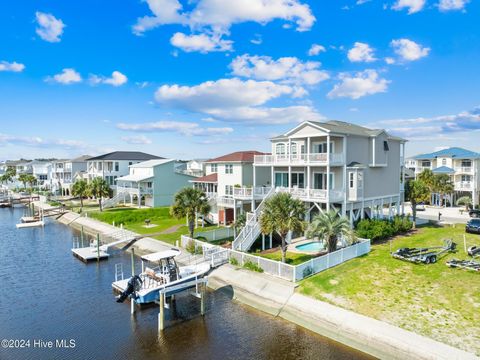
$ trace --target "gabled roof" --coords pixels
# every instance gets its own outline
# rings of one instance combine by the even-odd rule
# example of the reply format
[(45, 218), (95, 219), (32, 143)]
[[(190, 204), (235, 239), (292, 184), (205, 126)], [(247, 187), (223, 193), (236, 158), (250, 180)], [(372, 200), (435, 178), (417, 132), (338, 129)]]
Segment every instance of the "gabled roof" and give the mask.
[(445, 149), (436, 152), (418, 155), (413, 158), (417, 160), (428, 159), (434, 159), (438, 157), (450, 157), (460, 159), (467, 159), (480, 158), (480, 153), (474, 152), (463, 148), (457, 147), (453, 147)]
[(117, 151), (113, 152), (87, 159), (88, 161), (99, 160), (126, 160), (141, 161), (145, 161), (155, 159), (162, 159), (164, 158), (153, 155), (141, 152), (133, 151)]
[(173, 159), (153, 159), (155, 160), (150, 160), (130, 165), (131, 168), (151, 168), (156, 166), (165, 164), (171, 162), (176, 161)]
[(407, 141), (399, 137), (390, 135), (383, 129), (372, 129), (351, 123), (335, 120), (330, 120), (325, 122), (313, 121), (307, 121), (301, 124), (294, 129), (281, 136), (278, 136), (272, 139), (281, 139), (286, 137), (292, 132), (296, 129), (305, 124), (309, 124), (321, 130), (331, 133), (362, 136), (367, 137), (374, 137), (384, 133), (389, 137), (387, 138), (391, 140), (402, 141)]
[(190, 182), (195, 183), (201, 182), (202, 183), (217, 183), (218, 181), (218, 175), (217, 173), (213, 173), (202, 177), (195, 178), (194, 180), (190, 180)]
[(445, 166), (441, 166), (441, 167), (436, 168), (431, 171), (435, 174), (451, 174), (455, 173), (455, 170), (449, 167)]
[(74, 162), (85, 162), (92, 157), (89, 155), (82, 155), (82, 156), (69, 160), (64, 160), (68, 162), (68, 161), (73, 163)]
[(235, 162), (254, 162), (254, 156), (257, 155), (265, 155), (267, 154), (262, 152), (256, 151), (238, 151), (240, 152), (235, 152), (212, 159), (208, 160), (207, 163), (214, 163)]

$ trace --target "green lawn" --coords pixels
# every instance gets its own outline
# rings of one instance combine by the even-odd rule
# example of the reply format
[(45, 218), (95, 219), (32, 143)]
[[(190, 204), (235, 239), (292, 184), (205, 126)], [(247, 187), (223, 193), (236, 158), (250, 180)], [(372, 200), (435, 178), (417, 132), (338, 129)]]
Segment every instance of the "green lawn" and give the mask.
[[(176, 219), (170, 216), (168, 207), (161, 208), (150, 208), (142, 209), (122, 208), (108, 209), (101, 212), (97, 211), (89, 213), (89, 216), (103, 222), (111, 224), (115, 222), (116, 226), (123, 224), (125, 228), (140, 234), (149, 234), (151, 233), (166, 232), (153, 238), (175, 245), (176, 240), (180, 240), (181, 235), (189, 234), (185, 219)], [(150, 219), (152, 226), (147, 228), (145, 225), (145, 219)]]
[[(307, 261), (315, 257), (314, 255), (303, 254), (299, 253), (289, 252), (287, 250), (286, 259), (286, 263), (292, 265), (298, 265)], [(280, 248), (279, 250), (275, 251), (276, 252), (260, 253), (256, 253), (254, 254), (268, 259), (280, 261), (281, 261), (282, 256)]]
[[(440, 245), (444, 239), (453, 239), (458, 245), (458, 252), (441, 258), (436, 264), (427, 265), (405, 262), (391, 257), (389, 243), (373, 245), (371, 253), (343, 264), (302, 281), (298, 291), (304, 294), (401, 327), (480, 355), (480, 273), (448, 268), (445, 264), (446, 260), (453, 258), (466, 259), (463, 243), (464, 225), (456, 225), (456, 227), (424, 227), (419, 229), (412, 235), (399, 237), (392, 241), (393, 250), (402, 247), (419, 247)], [(480, 244), (480, 235), (467, 234), (467, 245)]]
[[(148, 234), (162, 232), (166, 233), (155, 236), (153, 238), (175, 245), (176, 241), (180, 241), (181, 235), (189, 235), (188, 226), (186, 226), (186, 219), (176, 219), (171, 216), (169, 212), (169, 207), (153, 208), (138, 209), (126, 207), (120, 207), (122, 208), (107, 209), (102, 212), (98, 211), (93, 211), (89, 212), (89, 216), (103, 222), (111, 224), (114, 222), (116, 226), (124, 225), (124, 228), (140, 234)], [(145, 220), (150, 219), (150, 224), (155, 226), (145, 227)], [(200, 227), (195, 231), (204, 231), (208, 230), (208, 225), (200, 230)]]

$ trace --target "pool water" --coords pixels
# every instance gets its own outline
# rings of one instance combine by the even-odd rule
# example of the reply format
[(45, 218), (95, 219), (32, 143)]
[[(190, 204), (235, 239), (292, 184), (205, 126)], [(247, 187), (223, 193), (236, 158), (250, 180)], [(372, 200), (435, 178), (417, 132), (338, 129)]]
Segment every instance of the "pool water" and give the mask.
[(311, 252), (318, 252), (324, 250), (324, 245), (320, 242), (312, 241), (314, 242), (310, 242), (296, 246), (296, 249), (300, 251)]

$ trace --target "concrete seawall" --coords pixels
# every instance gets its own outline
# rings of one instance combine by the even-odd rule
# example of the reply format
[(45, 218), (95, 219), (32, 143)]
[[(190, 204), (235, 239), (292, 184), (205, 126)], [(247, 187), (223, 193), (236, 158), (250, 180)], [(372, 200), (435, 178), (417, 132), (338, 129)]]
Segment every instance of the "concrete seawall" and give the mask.
[[(379, 358), (386, 359), (428, 359), (463, 360), (480, 359), (474, 355), (409, 331), (394, 326), (302, 295), (295, 292), (296, 284), (266, 275), (242, 269), (226, 264), (212, 271), (209, 276), (208, 286), (213, 289), (230, 289), (235, 300), (274, 316), (278, 316), (312, 331)], [(77, 229), (83, 228), (86, 233), (106, 235), (120, 228), (70, 212), (68, 212), (56, 220), (62, 223)], [(145, 238), (135, 243), (135, 251), (140, 254), (170, 249), (172, 245), (153, 239)], [(183, 250), (178, 263), (186, 263), (192, 256)]]

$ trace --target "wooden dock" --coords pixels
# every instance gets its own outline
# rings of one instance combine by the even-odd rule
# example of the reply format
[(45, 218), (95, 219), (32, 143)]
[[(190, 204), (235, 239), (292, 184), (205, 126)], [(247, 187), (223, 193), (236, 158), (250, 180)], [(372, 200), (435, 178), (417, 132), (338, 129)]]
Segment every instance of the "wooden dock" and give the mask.
[(72, 249), (72, 251), (73, 255), (82, 261), (86, 263), (93, 261), (102, 260), (107, 260), (109, 256), (110, 255), (106, 252), (102, 250), (98, 249), (98, 252), (96, 247), (84, 247), (82, 248), (76, 248)]

